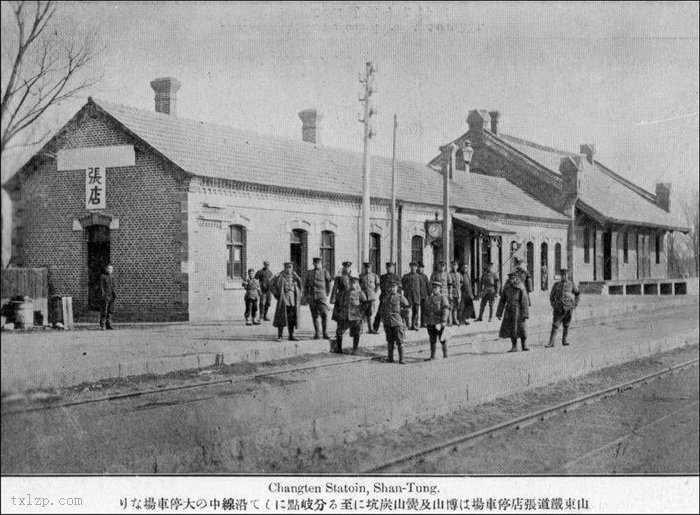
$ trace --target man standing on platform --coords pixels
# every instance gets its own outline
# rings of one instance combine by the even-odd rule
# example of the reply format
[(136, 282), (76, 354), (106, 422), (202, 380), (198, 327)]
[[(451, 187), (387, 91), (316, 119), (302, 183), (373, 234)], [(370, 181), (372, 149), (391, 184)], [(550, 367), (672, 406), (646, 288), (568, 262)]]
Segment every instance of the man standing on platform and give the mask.
[(347, 287), (342, 296), (337, 296), (334, 312), (334, 318), (337, 322), (336, 335), (337, 344), (334, 352), (342, 354), (342, 342), (345, 331), (349, 329), (350, 335), (353, 339), (353, 348), (352, 353), (355, 354), (359, 346), (360, 336), (362, 332), (363, 316), (362, 308), (366, 298), (359, 284), (359, 278), (355, 272), (349, 271), (346, 278), (349, 282)]
[(300, 277), (293, 270), (293, 263), (287, 261), (284, 265), (284, 270), (274, 278), (271, 283), (271, 290), (277, 301), (273, 325), (278, 328), (278, 341), (281, 341), (284, 327), (288, 327), (290, 341), (299, 341), (294, 335), (294, 331), (298, 325), (302, 286)]
[(550, 301), (553, 311), (553, 320), (549, 343), (544, 347), (549, 348), (553, 347), (555, 341), (559, 326), (563, 324), (562, 345), (567, 346), (570, 344), (567, 340), (569, 327), (572, 317), (573, 310), (578, 306), (580, 292), (574, 281), (568, 278), (568, 268), (561, 268), (561, 280), (553, 285), (550, 295)]
[(511, 338), (512, 348), (507, 352), (513, 352), (517, 351), (517, 339), (520, 338), (523, 351), (529, 351), (526, 342), (527, 336), (526, 321), (529, 317), (529, 305), (527, 295), (525, 288), (520, 281), (519, 275), (517, 271), (513, 271), (509, 275), (508, 281), (504, 287), (498, 304), (497, 317), (500, 320), (503, 315), (503, 318), (499, 333), (500, 338)]
[(327, 329), (327, 312), (329, 307), (328, 296), (330, 292), (331, 284), (332, 279), (328, 271), (323, 268), (321, 257), (314, 257), (313, 262), (314, 268), (307, 273), (305, 278), (304, 295), (309, 305), (312, 319), (315, 331), (314, 339), (320, 339), (322, 330), (323, 338), (328, 340)]
[(466, 325), (470, 325), (469, 318), (476, 318), (476, 315), (474, 305), (474, 298), (471, 283), (470, 271), (467, 264), (465, 262), (461, 268), (461, 276), (462, 280), (461, 287), (461, 308), (460, 315), (462, 322)]
[(352, 262), (348, 261), (342, 262), (342, 267), (339, 275), (335, 277), (331, 294), (330, 302), (335, 306), (332, 313), (332, 319), (340, 326), (344, 301), (344, 297), (350, 286), (349, 276), (351, 271)]
[(402, 286), (403, 294), (410, 303), (410, 311), (407, 311), (404, 320), (407, 329), (419, 331), (419, 316), (421, 300), (421, 278), (417, 272), (418, 263), (414, 262), (409, 263), (410, 271), (402, 277)]
[(380, 280), (378, 275), (371, 271), (371, 262), (363, 262), (363, 271), (359, 278), (360, 286), (367, 300), (363, 303), (363, 320), (366, 320), (369, 334), (378, 334), (378, 331), (374, 331), (372, 324), (372, 316), (375, 310), (375, 306), (380, 288)]
[(99, 325), (101, 330), (112, 330), (114, 329), (111, 323), (111, 318), (114, 302), (117, 296), (116, 291), (113, 274), (114, 267), (109, 263), (105, 269), (105, 273), (100, 276), (100, 304), (101, 304)]
[(486, 304), (489, 306), (489, 323), (492, 319), (493, 315), (493, 305), (498, 291), (499, 279), (498, 275), (492, 271), (493, 262), (489, 262), (486, 267), (480, 279), (479, 285), (481, 298), (479, 317), (475, 320), (479, 322), (483, 321), (483, 315)]
[(458, 271), (458, 263), (454, 260), (451, 264), (451, 270), (448, 276), (448, 284), (450, 305), (451, 307), (451, 315), (448, 321), (449, 325), (460, 325), (460, 301), (462, 276)]
[(263, 261), (263, 268), (257, 271), (255, 275), (255, 279), (258, 280), (260, 286), (261, 294), (259, 302), (259, 315), (262, 320), (269, 321), (268, 312), (272, 300), (271, 283), (274, 275), (269, 268), (269, 261)]
[(401, 311), (410, 305), (408, 301), (399, 291), (399, 281), (392, 279), (385, 282), (386, 291), (383, 287), (382, 292), (386, 292), (380, 304), (379, 312), (382, 318), (388, 349), (388, 357), (387, 362), (393, 363), (394, 346), (398, 346), (399, 364), (405, 364), (403, 357), (403, 344), (405, 339), (404, 326)]
[(425, 307), (426, 311), (425, 315), (430, 344), (430, 357), (424, 361), (429, 361), (435, 359), (437, 340), (440, 338), (443, 352), (443, 357), (447, 358), (447, 346), (446, 341), (442, 338), (442, 334), (445, 329), (450, 313), (450, 306), (448, 297), (441, 292), (441, 283), (435, 280), (432, 284), (432, 292), (426, 302)]
[(417, 272), (421, 279), (421, 304), (420, 327), (422, 328), (426, 326), (425, 321), (425, 303), (431, 293), (431, 289), (430, 280), (424, 272), (425, 267), (422, 261), (418, 263)]
[(514, 259), (516, 267), (516, 271), (519, 277), (522, 284), (525, 288), (528, 296), (528, 304), (531, 305), (530, 294), (533, 290), (533, 285), (531, 275), (528, 270), (523, 260), (516, 257)]
[(436, 271), (432, 273), (430, 280), (431, 284), (436, 281), (441, 283), (441, 293), (449, 297), (449, 275), (446, 269), (446, 261), (439, 261), (437, 265)]
[[(386, 269), (386, 273), (381, 275), (380, 280), (380, 290), (381, 288), (379, 299), (380, 304), (385, 297), (390, 293), (390, 283), (395, 282), (398, 288), (400, 286), (401, 280), (399, 276), (395, 272), (395, 264), (387, 261), (385, 264)], [(383, 320), (380, 311), (378, 310), (373, 323), (373, 331), (378, 333), (379, 325)]]

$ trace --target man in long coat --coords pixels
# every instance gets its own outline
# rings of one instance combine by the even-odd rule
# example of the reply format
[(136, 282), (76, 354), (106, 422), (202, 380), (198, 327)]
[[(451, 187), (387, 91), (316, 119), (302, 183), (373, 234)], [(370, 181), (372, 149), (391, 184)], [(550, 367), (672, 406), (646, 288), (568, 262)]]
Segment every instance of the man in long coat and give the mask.
[(340, 273), (335, 277), (331, 293), (330, 301), (334, 306), (332, 314), (332, 319), (337, 322), (340, 316), (343, 304), (343, 298), (350, 285), (349, 277), (352, 264), (349, 260), (342, 263), (342, 267)]
[[(386, 262), (386, 273), (380, 276), (380, 291), (379, 300), (380, 306), (382, 301), (390, 292), (390, 284), (395, 283), (400, 287), (401, 279), (395, 272), (395, 264), (391, 262)], [(373, 331), (378, 333), (379, 326), (383, 321), (382, 315), (378, 309), (373, 324)]]
[(328, 296), (330, 292), (331, 283), (332, 279), (328, 271), (323, 268), (321, 258), (317, 257), (313, 259), (314, 268), (306, 273), (304, 288), (304, 295), (307, 302), (308, 302), (315, 331), (314, 339), (320, 339), (321, 329), (324, 339), (328, 339), (327, 330), (327, 313), (329, 306)]
[(355, 272), (350, 271), (347, 276), (349, 283), (347, 288), (341, 296), (336, 297), (336, 302), (334, 312), (334, 318), (337, 322), (336, 335), (337, 346), (334, 352), (342, 354), (342, 342), (345, 331), (349, 329), (350, 335), (353, 339), (353, 349), (352, 353), (355, 354), (358, 348), (362, 331), (363, 315), (363, 305), (367, 299), (359, 284), (359, 278)]
[(431, 292), (430, 280), (424, 272), (425, 267), (422, 261), (418, 263), (417, 273), (420, 277), (421, 281), (421, 324), (421, 328), (426, 327), (425, 320), (425, 303), (429, 296)]
[(499, 320), (503, 317), (499, 333), (500, 338), (511, 338), (512, 348), (507, 352), (513, 352), (517, 351), (517, 339), (520, 338), (523, 352), (529, 350), (526, 344), (527, 334), (526, 321), (529, 317), (529, 306), (527, 293), (520, 280), (517, 272), (514, 271), (509, 274), (509, 278), (503, 289), (499, 302), (496, 315)]
[(112, 330), (111, 317), (113, 306), (117, 296), (113, 273), (113, 266), (109, 263), (105, 269), (105, 273), (101, 275), (99, 283), (100, 287), (100, 317), (99, 324), (101, 330)]
[(533, 290), (533, 284), (531, 275), (522, 259), (517, 257), (514, 259), (516, 267), (516, 271), (519, 277), (522, 284), (525, 288), (528, 295), (528, 302), (531, 306), (530, 298), (530, 294)]
[(568, 277), (568, 269), (562, 267), (561, 272), (561, 280), (553, 285), (550, 295), (550, 301), (553, 311), (553, 320), (549, 343), (544, 347), (553, 348), (559, 326), (563, 325), (562, 341), (562, 345), (566, 346), (570, 345), (567, 339), (569, 327), (572, 317), (573, 310), (578, 306), (580, 292), (577, 285)]
[(274, 278), (271, 283), (271, 290), (277, 301), (273, 325), (278, 328), (278, 341), (281, 341), (284, 327), (288, 327), (290, 341), (299, 341), (294, 335), (294, 331), (298, 326), (300, 311), (302, 285), (300, 277), (293, 270), (293, 263), (287, 261), (284, 265), (284, 270)]
[(363, 262), (363, 270), (359, 280), (360, 286), (367, 299), (363, 306), (363, 319), (366, 319), (369, 334), (378, 334), (378, 331), (374, 331), (372, 324), (372, 316), (375, 310), (380, 289), (380, 280), (378, 275), (371, 270), (371, 262)]
[[(402, 286), (403, 294), (410, 304), (410, 311), (407, 310), (404, 319), (407, 329), (418, 331), (420, 306), (421, 304), (421, 294), (422, 282), (421, 278), (417, 272), (417, 262), (409, 262), (410, 271), (402, 277)], [(412, 315), (408, 315), (409, 311)]]
[(450, 302), (450, 316), (448, 321), (449, 325), (460, 325), (460, 318), (459, 314), (460, 310), (460, 302), (462, 277), (458, 270), (458, 263), (454, 260), (451, 264), (451, 270), (448, 275), (448, 287), (449, 293), (448, 297)]
[(470, 272), (467, 264), (465, 262), (461, 267), (461, 276), (462, 280), (461, 287), (461, 310), (460, 314), (461, 320), (465, 325), (470, 325), (468, 318), (476, 318), (476, 314), (473, 301), (474, 297), (471, 282)]
[(261, 294), (259, 302), (259, 315), (262, 320), (269, 321), (268, 311), (271, 304), (273, 295), (270, 289), (272, 280), (274, 276), (273, 272), (269, 268), (269, 261), (263, 261), (263, 268), (257, 271), (254, 278), (257, 279), (260, 285)]

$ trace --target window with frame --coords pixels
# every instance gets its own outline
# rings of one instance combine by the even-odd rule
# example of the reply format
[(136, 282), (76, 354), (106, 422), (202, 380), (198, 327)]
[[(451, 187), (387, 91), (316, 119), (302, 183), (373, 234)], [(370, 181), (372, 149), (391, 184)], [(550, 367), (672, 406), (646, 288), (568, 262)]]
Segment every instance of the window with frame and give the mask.
[(629, 235), (627, 231), (623, 232), (623, 261), (624, 263), (628, 263), (629, 240)]
[(330, 231), (323, 231), (321, 235), (320, 258), (321, 258), (323, 267), (332, 275), (334, 274), (335, 266), (334, 258), (335, 246), (335, 234)]
[(562, 262), (562, 252), (561, 248), (562, 248), (560, 243), (556, 243), (555, 246), (555, 250), (554, 248), (555, 254), (554, 258), (555, 262), (555, 272), (556, 276), (561, 274)]
[(232, 225), (228, 227), (226, 243), (226, 273), (228, 279), (245, 278), (245, 228), (238, 225)]
[(411, 254), (411, 261), (418, 263), (423, 262), (423, 253), (424, 241), (423, 237), (418, 235), (414, 235), (412, 239)]
[(381, 235), (376, 233), (370, 233), (370, 237), (369, 260), (375, 273), (382, 270), (381, 265)]
[(655, 262), (656, 264), (660, 264), (660, 255), (661, 251), (662, 239), (660, 234), (656, 234), (655, 237)]
[(588, 227), (585, 227), (583, 232), (584, 254), (584, 263), (590, 263), (590, 231)]

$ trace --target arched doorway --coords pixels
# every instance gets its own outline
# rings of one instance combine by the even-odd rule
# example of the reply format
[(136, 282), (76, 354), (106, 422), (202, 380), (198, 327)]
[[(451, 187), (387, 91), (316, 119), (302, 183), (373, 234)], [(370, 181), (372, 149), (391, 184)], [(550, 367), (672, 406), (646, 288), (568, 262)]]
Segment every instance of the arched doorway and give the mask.
[(532, 242), (528, 242), (526, 246), (526, 253), (527, 269), (533, 282), (535, 284), (534, 261), (534, 245)]
[(301, 229), (295, 229), (291, 231), (290, 250), (290, 262), (292, 262), (294, 267), (294, 271), (303, 279), (306, 273), (308, 253), (308, 233)]
[(108, 226), (100, 225), (93, 225), (86, 228), (87, 238), (88, 300), (88, 305), (90, 310), (99, 310), (101, 305), (100, 298), (100, 277), (109, 263), (111, 250), (110, 245), (110, 230)]
[(549, 273), (548, 252), (548, 243), (542, 243), (541, 246), (540, 273), (541, 291), (548, 291), (548, 277)]

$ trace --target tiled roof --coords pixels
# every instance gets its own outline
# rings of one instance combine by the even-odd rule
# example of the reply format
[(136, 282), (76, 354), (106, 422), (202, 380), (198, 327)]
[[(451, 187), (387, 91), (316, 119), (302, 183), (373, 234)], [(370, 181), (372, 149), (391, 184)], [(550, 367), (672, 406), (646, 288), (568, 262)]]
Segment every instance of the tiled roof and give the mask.
[[(593, 165), (585, 166), (581, 178), (579, 201), (583, 210), (588, 210), (609, 221), (637, 225), (684, 229), (675, 216), (657, 206), (651, 199), (654, 195), (622, 178), (595, 160)], [(575, 156), (579, 154), (543, 146), (504, 134), (498, 134), (497, 137), (551, 171), (559, 175), (559, 165), (562, 157)]]
[(454, 218), (465, 223), (467, 225), (471, 227), (476, 228), (491, 234), (515, 234), (515, 232), (494, 221), (476, 216), (460, 213), (455, 213)]
[[(246, 132), (228, 127), (183, 119), (159, 113), (93, 100), (96, 105), (185, 171), (195, 175), (311, 191), (362, 196), (363, 158), (361, 154), (315, 144)], [(452, 205), (469, 210), (489, 211), (507, 215), (542, 218), (565, 221), (564, 215), (539, 202), (505, 179), (470, 173), (467, 186), (452, 183)], [(442, 175), (420, 163), (397, 160), (397, 199), (405, 201), (438, 205), (442, 205)], [(373, 198), (391, 199), (391, 159), (373, 155), (371, 166), (371, 189)]]

